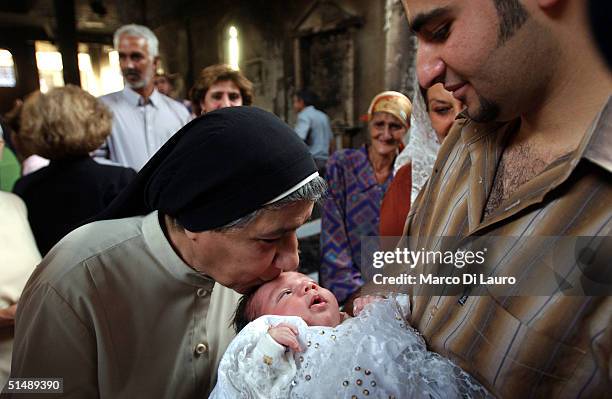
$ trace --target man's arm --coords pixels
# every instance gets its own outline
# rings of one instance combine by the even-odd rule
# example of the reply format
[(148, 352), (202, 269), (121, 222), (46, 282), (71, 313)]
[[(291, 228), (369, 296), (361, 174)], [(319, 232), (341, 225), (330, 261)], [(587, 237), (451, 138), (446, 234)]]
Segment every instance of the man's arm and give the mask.
[(63, 378), (63, 398), (99, 398), (98, 386), (96, 344), (94, 333), (66, 300), (50, 285), (43, 285), (32, 291), (26, 293), (21, 297), (16, 317), (16, 324), (11, 373), (11, 378), (45, 378), (50, 377)]

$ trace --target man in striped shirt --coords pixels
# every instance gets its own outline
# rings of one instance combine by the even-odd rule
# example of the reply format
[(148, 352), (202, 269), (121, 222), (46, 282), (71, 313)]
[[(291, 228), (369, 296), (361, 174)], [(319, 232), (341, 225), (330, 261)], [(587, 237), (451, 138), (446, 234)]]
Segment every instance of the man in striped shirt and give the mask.
[[(558, 0), (403, 0), (409, 24), (418, 37), (417, 74), (423, 88), (440, 82), (467, 106), (441, 147), (430, 181), (422, 190), (406, 221), (405, 232), (411, 249), (439, 250), (442, 235), (464, 239), (477, 236), (514, 237), (525, 245), (498, 247), (487, 258), (491, 276), (515, 276), (516, 287), (499, 295), (488, 289), (444, 293), (445, 287), (432, 293), (420, 285), (403, 287), (412, 295), (410, 323), (422, 333), (430, 348), (450, 358), (481, 381), (498, 397), (547, 398), (603, 397), (612, 391), (612, 298), (610, 294), (610, 235), (612, 227), (612, 75), (600, 60), (589, 34), (585, 7), (582, 1)], [(600, 237), (587, 244), (589, 257), (558, 255), (572, 236)], [(584, 272), (591, 259), (606, 259), (594, 285), (600, 288), (598, 292), (584, 288), (581, 296), (574, 293), (590, 278)], [(417, 265), (416, 272), (427, 272), (425, 265)], [(556, 274), (552, 274), (544, 265), (552, 265)], [(559, 277), (559, 281), (551, 281), (551, 275)]]

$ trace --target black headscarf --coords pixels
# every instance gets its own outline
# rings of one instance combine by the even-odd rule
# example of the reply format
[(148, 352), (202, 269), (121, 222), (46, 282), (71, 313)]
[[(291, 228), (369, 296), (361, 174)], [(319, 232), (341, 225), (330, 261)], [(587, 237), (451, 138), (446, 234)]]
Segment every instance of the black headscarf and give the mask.
[(176, 218), (182, 226), (191, 231), (205, 231), (220, 227), (252, 212), (293, 187), (318, 170), (306, 146), (289, 126), (272, 114), (254, 107), (229, 107), (205, 114), (189, 123), (176, 133), (147, 163), (128, 187), (96, 219), (101, 220), (143, 215), (155, 210)]

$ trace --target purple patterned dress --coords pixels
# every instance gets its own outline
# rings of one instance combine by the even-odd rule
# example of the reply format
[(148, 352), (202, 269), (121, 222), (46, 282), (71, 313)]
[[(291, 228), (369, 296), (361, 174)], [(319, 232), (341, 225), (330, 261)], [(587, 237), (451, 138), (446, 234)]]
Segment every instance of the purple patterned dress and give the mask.
[(366, 145), (358, 149), (348, 149), (335, 152), (328, 161), (326, 177), (329, 185), (329, 194), (324, 203), (322, 218), (321, 241), (322, 262), (320, 272), (321, 285), (331, 290), (335, 295), (340, 303), (344, 302), (350, 295), (363, 285), (360, 268), (361, 264), (361, 237), (366, 236), (378, 236), (378, 231), (381, 202), (392, 178), (391, 174), (382, 185), (376, 181), (374, 170), (368, 158)]

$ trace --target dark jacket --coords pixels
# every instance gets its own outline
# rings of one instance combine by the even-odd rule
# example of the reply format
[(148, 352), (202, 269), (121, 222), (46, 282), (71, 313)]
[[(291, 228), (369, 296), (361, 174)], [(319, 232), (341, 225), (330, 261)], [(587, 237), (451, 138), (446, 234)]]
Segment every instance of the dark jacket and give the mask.
[(14, 186), (13, 192), (21, 197), (27, 205), (29, 221), (39, 249), (43, 256), (66, 234), (103, 210), (131, 180), (137, 174), (133, 169), (117, 166), (99, 164), (87, 156), (74, 159), (52, 161), (48, 166), (20, 178)]

